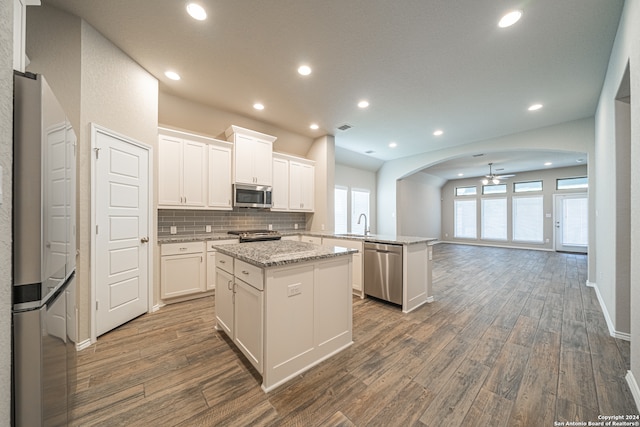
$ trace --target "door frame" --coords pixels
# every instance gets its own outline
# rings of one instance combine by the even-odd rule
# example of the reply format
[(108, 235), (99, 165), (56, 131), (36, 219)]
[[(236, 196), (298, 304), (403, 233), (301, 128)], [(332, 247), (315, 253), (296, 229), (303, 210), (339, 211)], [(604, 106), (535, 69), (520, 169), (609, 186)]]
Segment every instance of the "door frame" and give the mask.
[[(557, 210), (561, 203), (561, 198), (569, 197), (570, 198), (577, 198), (582, 197), (586, 198), (588, 204), (589, 196), (589, 192), (572, 192), (570, 193), (555, 193), (553, 199), (553, 238), (552, 247), (554, 252), (559, 252), (557, 244), (558, 234), (558, 228), (556, 225), (559, 219), (557, 217)], [(589, 249), (588, 244), (585, 252), (574, 252), (577, 253), (583, 253), (587, 254)]]
[(153, 180), (153, 147), (111, 130), (92, 122), (91, 127), (91, 196), (91, 213), (90, 244), (91, 248), (90, 281), (90, 337), (91, 343), (95, 343), (97, 339), (96, 304), (97, 296), (97, 279), (96, 275), (97, 249), (95, 234), (97, 224), (96, 195), (97, 178), (96, 151), (96, 140), (99, 133), (121, 140), (126, 143), (147, 151), (148, 155), (148, 226), (149, 230), (147, 234), (149, 238), (147, 256), (147, 289), (148, 293), (147, 312), (153, 311), (153, 284), (155, 236), (153, 217), (153, 197), (154, 193)]

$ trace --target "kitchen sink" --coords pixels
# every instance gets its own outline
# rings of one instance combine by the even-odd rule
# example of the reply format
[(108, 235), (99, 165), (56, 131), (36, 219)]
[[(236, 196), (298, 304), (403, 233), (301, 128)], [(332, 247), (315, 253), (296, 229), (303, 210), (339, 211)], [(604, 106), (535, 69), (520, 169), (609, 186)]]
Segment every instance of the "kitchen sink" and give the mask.
[(335, 236), (342, 237), (367, 237), (368, 235), (361, 234), (355, 233), (344, 233), (340, 234), (336, 234)]

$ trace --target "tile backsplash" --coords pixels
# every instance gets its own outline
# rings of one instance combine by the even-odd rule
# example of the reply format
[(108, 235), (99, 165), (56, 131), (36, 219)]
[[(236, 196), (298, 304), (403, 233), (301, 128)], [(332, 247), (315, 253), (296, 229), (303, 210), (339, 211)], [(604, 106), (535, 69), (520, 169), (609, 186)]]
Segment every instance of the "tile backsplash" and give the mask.
[(267, 210), (240, 208), (235, 208), (229, 211), (195, 210), (173, 209), (158, 209), (158, 236), (170, 235), (170, 226), (176, 226), (178, 235), (201, 234), (206, 232), (206, 226), (210, 225), (213, 232), (225, 232), (233, 230), (267, 229), (271, 223), (273, 230), (294, 230), (296, 223), (299, 229), (304, 230), (306, 225), (306, 214), (298, 212), (274, 212)]

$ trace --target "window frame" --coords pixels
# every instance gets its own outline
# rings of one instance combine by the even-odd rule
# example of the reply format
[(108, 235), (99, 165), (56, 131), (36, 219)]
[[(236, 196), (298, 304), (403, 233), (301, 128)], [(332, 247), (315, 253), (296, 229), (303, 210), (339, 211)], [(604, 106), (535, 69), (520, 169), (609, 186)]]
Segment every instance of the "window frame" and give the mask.
[[(556, 178), (556, 191), (564, 191), (568, 190), (572, 191), (577, 190), (585, 190), (589, 188), (588, 176), (575, 176), (577, 177)], [(582, 179), (586, 180), (586, 183), (582, 186), (572, 186), (561, 188), (560, 187), (560, 182), (562, 181), (579, 180), (577, 179)]]
[[(477, 219), (478, 221), (477, 208), (478, 204), (477, 202), (478, 198), (468, 199), (454, 199), (454, 225), (453, 230), (454, 238), (458, 239), (473, 240), (477, 240), (478, 236), (478, 232)], [(473, 203), (474, 208), (473, 210), (474, 236), (462, 236), (458, 235), (458, 214), (458, 203), (463, 204), (469, 204)]]
[[(515, 243), (542, 244), (545, 244), (544, 233), (544, 221), (545, 217), (544, 212), (544, 195), (540, 194), (538, 195), (532, 195), (512, 196), (512, 222), (511, 220), (512, 226), (511, 241)], [(540, 235), (540, 240), (528, 240), (524, 239), (516, 238), (516, 234), (518, 230), (517, 225), (518, 223), (516, 219), (517, 212), (516, 205), (517, 200), (521, 199), (536, 199), (540, 200), (540, 221), (539, 223), (540, 227), (539, 231)]]
[[(506, 195), (503, 197), (484, 197), (480, 199), (480, 208), (481, 212), (480, 225), (480, 235), (481, 240), (491, 241), (508, 242), (508, 198)], [(496, 201), (500, 201), (504, 202), (504, 237), (487, 237), (485, 234), (485, 202), (494, 202)]]
[[(490, 184), (482, 185), (482, 195), (490, 195), (507, 194), (507, 184), (501, 183), (499, 184)], [(490, 192), (488, 193), (485, 191), (487, 187), (504, 187), (504, 191), (498, 192)]]
[[(522, 181), (514, 182), (513, 185), (513, 193), (527, 193), (542, 192), (544, 189), (544, 183), (542, 179), (537, 180)], [(528, 183), (540, 183), (540, 189), (519, 190), (515, 187), (519, 184), (526, 184)]]
[[(455, 191), (454, 193), (455, 197), (462, 197), (477, 196), (478, 194), (477, 184), (473, 186), (467, 186), (455, 187)], [(458, 194), (458, 190), (461, 189), (470, 189), (472, 188), (474, 189), (474, 193), (472, 194)]]

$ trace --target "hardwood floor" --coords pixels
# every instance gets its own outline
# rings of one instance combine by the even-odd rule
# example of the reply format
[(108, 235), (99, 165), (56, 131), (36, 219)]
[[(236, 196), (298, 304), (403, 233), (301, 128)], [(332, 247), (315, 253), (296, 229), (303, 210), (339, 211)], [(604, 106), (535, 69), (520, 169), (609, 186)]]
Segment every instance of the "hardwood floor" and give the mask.
[(434, 302), (406, 315), (399, 308), (371, 299), (353, 298), (354, 345), (267, 395), (260, 388), (260, 377), (215, 327), (213, 297), (167, 306), (156, 313), (145, 315), (99, 338), (96, 344), (78, 353), (72, 425), (243, 426), (249, 425), (290, 426), (554, 426), (554, 421), (598, 421), (598, 415), (638, 414), (624, 377), (629, 367), (629, 343), (611, 338), (593, 289), (586, 287), (586, 256), (558, 253), (442, 244), (434, 246)]

